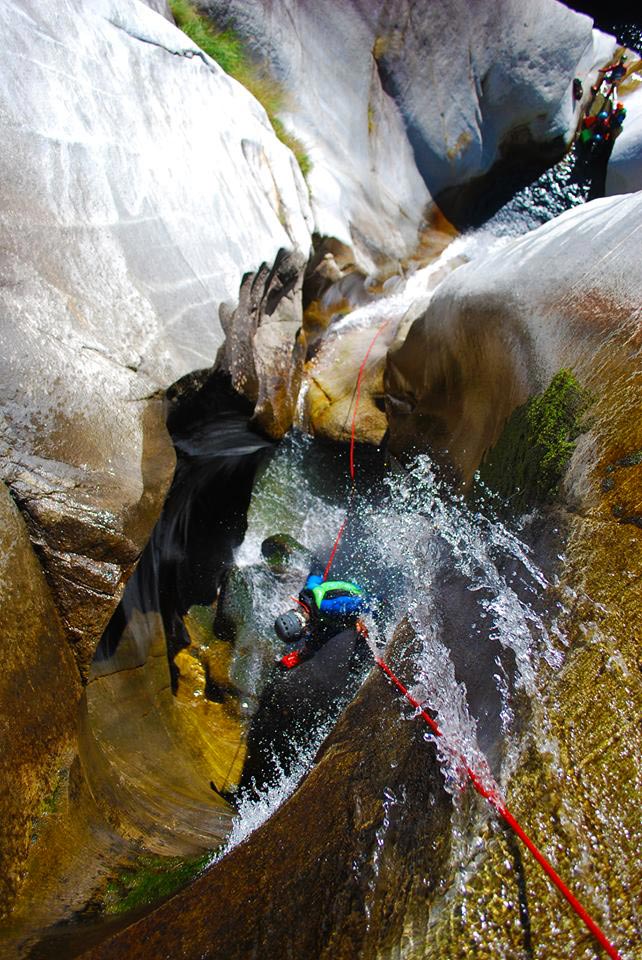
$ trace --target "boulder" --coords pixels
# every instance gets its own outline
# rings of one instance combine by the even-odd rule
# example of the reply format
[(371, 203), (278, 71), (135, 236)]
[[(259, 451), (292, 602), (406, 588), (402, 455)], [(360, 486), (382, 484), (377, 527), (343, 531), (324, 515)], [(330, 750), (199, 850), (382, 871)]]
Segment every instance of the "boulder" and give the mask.
[(246, 38), (257, 58), (265, 58), (289, 98), (284, 123), (303, 142), (313, 166), (308, 176), (317, 233), (335, 238), (355, 249), (357, 261), (368, 273), (381, 268), (382, 263), (402, 259), (415, 249), (423, 219), (435, 199), (456, 223), (470, 222), (472, 203), (517, 165), (541, 168), (561, 156), (574, 134), (581, 106), (572, 97), (572, 79), (581, 78), (587, 91), (595, 76), (595, 67), (607, 61), (615, 47), (615, 40), (592, 30), (591, 20), (552, 0), (538, 0), (525, 6), (517, 0), (472, 5), (463, 0), (437, 4), (375, 0), (330, 0), (321, 6), (313, 0), (277, 0), (257, 3), (252, 0), (200, 0), (199, 5), (223, 24), (229, 23)]
[[(308, 387), (305, 396), (305, 410), (306, 422), (313, 433), (341, 441), (350, 441), (356, 395), (355, 391), (361, 365), (377, 332), (377, 326), (351, 328), (325, 340), (320, 352), (307, 368)], [(392, 324), (386, 336), (382, 332), (372, 348), (361, 381), (360, 397), (355, 420), (355, 440), (379, 445), (386, 431), (387, 423), (383, 406), (383, 369), (387, 350), (396, 330)]]
[[(243, 278), (258, 274), (266, 284), (264, 303), (250, 316), (235, 316), (227, 334), (233, 342), (248, 340), (251, 331), (237, 329), (251, 320), (256, 352), (265, 350), (266, 359), (254, 359), (253, 395), (268, 410), (274, 433), (285, 428), (288, 414), (273, 414), (272, 395), (283, 391), (270, 364), (277, 353), (293, 354), (297, 302), (291, 299), (280, 328), (278, 303), (296, 284), (296, 268), (290, 267), (286, 287), (276, 289), (262, 272), (287, 251), (302, 265), (310, 244), (307, 192), (293, 154), (278, 141), (262, 107), (166, 19), (136, 0), (100, 0), (89, 7), (78, 0), (63, 0), (53, 19), (46, 3), (6, 4), (0, 13), (3, 35), (12, 54), (1, 73), (3, 198), (0, 203), (2, 346), (0, 473), (23, 509), (83, 672), (157, 516), (173, 470), (173, 455), (163, 422), (162, 395), (168, 386), (191, 371), (213, 366), (225, 336), (218, 310), (225, 303), (233, 314)], [(260, 333), (263, 315), (271, 316), (270, 333)]]
[(611, 372), (630, 363), (630, 344), (639, 334), (638, 292), (642, 286), (642, 272), (635, 248), (642, 193), (629, 196), (601, 199), (573, 209), (523, 237), (501, 246), (496, 252), (460, 267), (439, 286), (425, 313), (414, 322), (404, 342), (391, 350), (385, 375), (392, 450), (427, 449), (447, 457), (466, 485), (486, 452), (496, 442), (511, 411), (531, 395), (545, 388), (560, 368), (571, 367), (582, 386), (596, 393), (612, 391)]
[[(310, 358), (304, 369), (303, 402), (300, 407), (306, 428), (314, 434), (341, 441), (351, 440), (353, 417), (356, 441), (379, 445), (388, 429), (385, 412), (383, 376), (387, 352), (393, 343), (403, 340), (411, 323), (423, 310), (444, 276), (464, 262), (449, 234), (442, 230), (439, 244), (436, 230), (433, 235), (432, 263), (411, 273), (409, 277), (392, 277), (376, 290), (367, 291), (360, 288), (363, 305), (344, 299), (337, 300), (346, 284), (339, 281), (328, 288), (320, 302), (327, 314), (336, 310), (329, 330), (320, 342), (314, 341), (314, 327), (309, 325), (310, 315), (306, 311), (304, 331), (311, 344), (308, 353)], [(357, 280), (358, 274), (352, 273), (350, 279)], [(316, 312), (313, 319), (318, 319), (322, 313)]]

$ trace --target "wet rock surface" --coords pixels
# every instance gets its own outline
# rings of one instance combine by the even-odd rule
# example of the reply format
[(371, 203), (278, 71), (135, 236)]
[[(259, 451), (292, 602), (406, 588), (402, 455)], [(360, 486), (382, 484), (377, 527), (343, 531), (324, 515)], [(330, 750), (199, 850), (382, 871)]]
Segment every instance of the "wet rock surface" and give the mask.
[(194, 644), (184, 650), (178, 664), (179, 680), (177, 695), (173, 696), (165, 634), (158, 614), (135, 614), (113, 656), (96, 664), (86, 691), (81, 713), (79, 749), (84, 776), (104, 815), (118, 835), (141, 842), (151, 852), (168, 855), (191, 854), (216, 846), (228, 833), (232, 811), (210, 784), (220, 785), (227, 773), (230, 780), (243, 731), (237, 703), (214, 703), (205, 698), (204, 682), (200, 683)]
[[(258, 951), (277, 957), (308, 955), (324, 958), (377, 955), (378, 945), (389, 944), (392, 949), (402, 935), (410, 903), (424, 904), (433, 892), (448, 851), (449, 800), (444, 796), (430, 746), (423, 739), (423, 731), (414, 723), (405, 721), (399, 703), (379, 673), (372, 675), (324, 745), (314, 769), (291, 799), (262, 827), (189, 888), (189, 901), (178, 897), (145, 920), (84, 956), (91, 957), (127, 957), (135, 948), (143, 958), (165, 950), (184, 957), (246, 957)], [(377, 836), (388, 830), (391, 843), (379, 852)], [(225, 903), (225, 911), (211, 910), (216, 903)]]
[[(174, 466), (159, 397), (172, 382), (195, 369), (212, 366), (224, 338), (218, 315), (221, 303), (237, 304), (242, 276), (276, 260), (280, 249), (294, 250), (305, 260), (310, 240), (306, 189), (294, 158), (276, 138), (261, 106), (165, 19), (141, 3), (105, 0), (91, 7), (67, 0), (52, 19), (46, 3), (10, 4), (2, 12), (3, 34), (12, 53), (0, 78), (4, 144), (2, 177), (5, 188), (0, 220), (4, 249), (1, 303), (3, 372), (1, 472), (24, 511), (83, 672), (156, 518)], [(295, 340), (291, 310), (280, 334), (269, 333), (268, 341)], [(262, 393), (281, 389), (274, 381)]]
[(0, 764), (3, 788), (0, 807), (0, 917), (5, 917), (24, 878), (26, 863), (40, 819), (45, 818), (55, 792), (60, 772), (68, 764), (75, 734), (77, 708), (80, 695), (80, 679), (49, 589), (31, 545), (24, 522), (5, 486), (0, 484), (0, 640), (2, 652), (0, 746)]
[[(557, 672), (543, 666), (541, 700), (533, 718), (533, 729), (546, 730), (548, 747), (534, 736), (512, 780), (507, 800), (532, 836), (552, 856), (562, 876), (573, 878), (575, 894), (599, 916), (623, 955), (633, 951), (639, 922), (640, 870), (629, 845), (640, 843), (640, 826), (634, 798), (641, 786), (632, 758), (641, 747), (634, 718), (641, 698), (637, 628), (641, 614), (639, 583), (640, 491), (639, 348), (641, 275), (637, 247), (640, 194), (591, 203), (539, 229), (470, 269), (466, 266), (445, 282), (422, 319), (416, 322), (405, 344), (389, 358), (388, 385), (395, 397), (391, 406), (391, 434), (401, 448), (421, 436), (454, 461), (462, 478), (469, 480), (485, 449), (500, 433), (508, 413), (557, 369), (569, 366), (592, 399), (583, 433), (578, 437), (559, 498), (566, 504), (564, 564), (560, 572), (561, 626), (565, 637), (564, 666)], [(447, 908), (430, 935), (431, 955), (465, 955), (481, 940), (512, 950), (521, 949), (518, 931), (511, 931), (505, 900), (495, 894), (508, 846), (501, 838), (493, 843), (462, 898)], [(551, 926), (551, 896), (539, 869), (527, 860), (525, 867), (534, 957), (569, 950), (594, 955), (590, 937), (572, 912), (560, 911)], [(614, 247), (619, 253), (610, 270), (595, 269)], [(492, 277), (492, 292), (483, 277)], [(594, 877), (601, 877), (597, 896)]]
[(497, 164), (504, 180), (509, 169), (547, 163), (561, 156), (572, 136), (579, 116), (579, 105), (573, 101), (571, 87), (575, 75), (586, 81), (595, 66), (607, 60), (615, 46), (613, 39), (591, 34), (591, 21), (550, 0), (524, 5), (507, 0), (489, 7), (455, 1), (425, 10), (420, 4), (379, 1), (327, 2), (322, 9), (311, 0), (258, 3), (242, 0), (226, 3), (207, 0), (199, 5), (245, 34), (257, 56), (267, 58), (291, 99), (287, 123), (305, 145), (313, 165), (309, 181), (317, 230), (355, 248), (358, 262), (370, 273), (383, 260), (401, 260), (416, 247), (418, 230), (434, 199), (457, 224), (469, 223), (477, 201), (498, 185), (498, 177), (479, 180)]
[[(459, 269), (441, 285), (424, 315), (414, 323), (404, 343), (391, 352), (385, 374), (392, 449), (409, 449), (427, 442), (435, 452), (443, 452), (467, 484), (486, 450), (496, 442), (511, 411), (531, 395), (542, 390), (562, 367), (570, 367), (584, 389), (609, 393), (609, 371), (631, 363), (629, 343), (637, 342), (639, 320), (638, 293), (642, 280), (636, 252), (640, 193), (626, 197), (598, 200), (574, 209), (491, 254)], [(617, 246), (618, 258), (607, 270), (600, 269), (611, 243)]]
[[(305, 399), (306, 419), (314, 433), (336, 440), (349, 441), (352, 433), (352, 418), (356, 383), (362, 361), (377, 331), (375, 326), (355, 329), (325, 340), (322, 349), (307, 368), (308, 387)], [(388, 347), (396, 332), (396, 326), (392, 324), (379, 336), (369, 355), (369, 363), (361, 382), (360, 400), (355, 423), (355, 436), (357, 440), (379, 445), (387, 429), (387, 422), (383, 406), (383, 368)]]

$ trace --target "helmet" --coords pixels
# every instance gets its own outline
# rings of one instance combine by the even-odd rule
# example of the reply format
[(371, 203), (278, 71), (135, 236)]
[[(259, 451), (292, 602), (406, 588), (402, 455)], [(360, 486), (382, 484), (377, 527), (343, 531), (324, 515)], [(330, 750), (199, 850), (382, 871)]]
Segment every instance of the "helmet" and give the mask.
[(305, 615), (302, 611), (291, 609), (282, 614), (276, 618), (274, 626), (275, 631), (280, 640), (286, 643), (292, 643), (302, 638), (305, 632), (307, 625), (307, 619)]

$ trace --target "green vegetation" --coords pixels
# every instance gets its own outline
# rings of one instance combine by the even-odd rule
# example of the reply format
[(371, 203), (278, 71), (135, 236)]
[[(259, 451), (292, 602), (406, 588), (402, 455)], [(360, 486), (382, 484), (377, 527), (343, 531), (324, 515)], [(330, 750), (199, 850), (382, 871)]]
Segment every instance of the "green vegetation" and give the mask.
[(532, 397), (524, 404), (512, 412), (496, 445), (489, 451), (480, 468), (472, 497), (478, 503), (484, 500), (483, 487), (488, 488), (500, 498), (511, 513), (522, 512), (538, 504), (550, 503), (557, 497), (562, 477), (576, 445), (577, 438), (582, 431), (582, 422), (589, 404), (589, 398), (570, 371), (564, 369), (559, 371), (543, 393)]
[(41, 801), (38, 809), (32, 821), (31, 841), (35, 842), (41, 834), (46, 818), (60, 812), (66, 797), (69, 780), (69, 773), (68, 769), (64, 768), (57, 773), (48, 792)]
[(212, 859), (212, 853), (209, 852), (197, 858), (187, 859), (176, 857), (164, 857), (151, 855), (141, 856), (135, 864), (124, 868), (118, 876), (112, 879), (108, 885), (104, 901), (104, 911), (108, 914), (121, 914), (145, 905), (151, 905), (170, 895), (201, 873)]
[(198, 11), (189, 0), (170, 0), (170, 7), (177, 25), (188, 37), (221, 66), (223, 70), (247, 88), (265, 109), (277, 137), (293, 151), (304, 177), (311, 170), (311, 162), (300, 141), (286, 131), (278, 115), (284, 104), (284, 94), (279, 85), (251, 59), (241, 38), (231, 29), (219, 30), (210, 19)]

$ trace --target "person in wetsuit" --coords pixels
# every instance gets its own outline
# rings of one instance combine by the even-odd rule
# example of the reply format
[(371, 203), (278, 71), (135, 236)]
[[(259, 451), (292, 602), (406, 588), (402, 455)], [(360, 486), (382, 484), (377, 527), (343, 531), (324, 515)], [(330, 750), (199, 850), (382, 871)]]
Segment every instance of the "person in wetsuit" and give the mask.
[(280, 659), (279, 665), (286, 669), (291, 669), (312, 656), (329, 640), (344, 630), (353, 629), (365, 639), (368, 632), (360, 616), (369, 607), (363, 589), (351, 581), (324, 580), (323, 573), (314, 569), (309, 575), (303, 588), (299, 594), (297, 608), (289, 610), (277, 617), (274, 627), (278, 638), (287, 644), (300, 643), (302, 644)]

